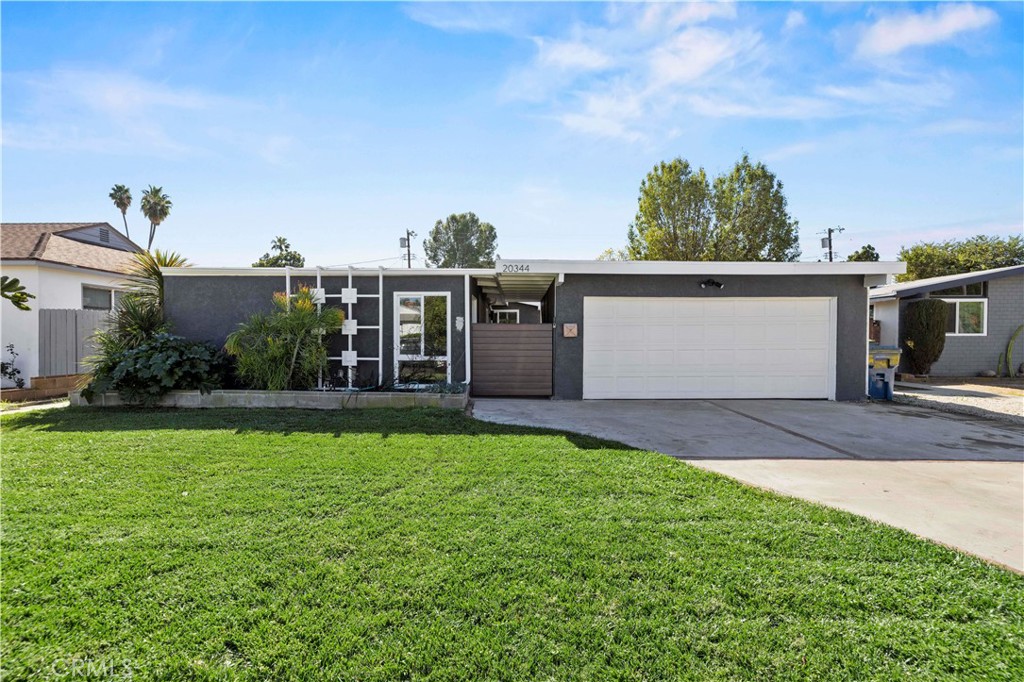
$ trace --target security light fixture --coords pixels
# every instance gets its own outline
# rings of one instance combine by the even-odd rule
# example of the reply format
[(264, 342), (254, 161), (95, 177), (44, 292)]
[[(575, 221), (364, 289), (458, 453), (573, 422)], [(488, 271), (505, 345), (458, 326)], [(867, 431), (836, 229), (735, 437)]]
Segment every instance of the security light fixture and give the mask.
[(700, 287), (703, 289), (710, 287), (714, 287), (720, 289), (724, 289), (724, 284), (713, 279), (707, 279), (700, 282)]

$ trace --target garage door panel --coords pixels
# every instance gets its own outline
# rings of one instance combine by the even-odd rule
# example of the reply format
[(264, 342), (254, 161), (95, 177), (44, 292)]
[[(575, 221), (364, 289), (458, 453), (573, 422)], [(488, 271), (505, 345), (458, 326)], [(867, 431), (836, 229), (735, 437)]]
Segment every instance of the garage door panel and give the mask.
[(828, 398), (831, 390), (830, 374), (834, 374), (834, 323), (829, 298), (794, 299), (753, 298), (741, 299), (625, 298), (588, 297), (584, 298), (584, 398)]
[(656, 346), (670, 348), (674, 346), (676, 333), (675, 327), (669, 324), (658, 324), (652, 323), (647, 328), (647, 336), (646, 340), (649, 347)]
[(644, 303), (644, 316), (650, 319), (672, 319), (674, 315), (674, 307), (670, 299), (647, 299)]
[(706, 302), (703, 308), (703, 314), (704, 318), (709, 319), (732, 318), (736, 316), (736, 305), (734, 301), (726, 300), (717, 300), (714, 305), (710, 305)]
[(698, 299), (668, 299), (672, 301), (672, 308), (674, 312), (674, 319), (678, 322), (698, 322), (703, 316), (704, 304), (702, 300)]

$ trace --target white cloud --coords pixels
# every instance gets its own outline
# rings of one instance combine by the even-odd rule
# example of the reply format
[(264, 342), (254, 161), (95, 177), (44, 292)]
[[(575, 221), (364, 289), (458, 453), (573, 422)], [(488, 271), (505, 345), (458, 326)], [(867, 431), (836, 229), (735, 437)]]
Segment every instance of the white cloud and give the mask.
[(822, 145), (815, 141), (804, 141), (784, 146), (775, 150), (771, 150), (762, 155), (763, 159), (768, 162), (776, 162), (815, 153), (819, 151)]
[(518, 35), (523, 33), (530, 22), (529, 17), (534, 7), (513, 7), (505, 3), (492, 4), (486, 3), (412, 2), (404, 7), (404, 12), (411, 20), (443, 31), (457, 33), (502, 33)]
[(719, 2), (687, 2), (682, 4), (662, 3), (652, 3), (646, 6), (637, 25), (641, 30), (674, 30), (682, 26), (704, 23), (714, 19), (734, 19), (736, 15), (736, 8), (734, 3)]
[(628, 141), (640, 141), (644, 136), (633, 125), (644, 116), (645, 107), (642, 95), (621, 87), (604, 92), (588, 93), (581, 95), (582, 109), (576, 112), (564, 113), (556, 118), (568, 129), (602, 137), (622, 139)]
[(895, 55), (910, 47), (925, 46), (944, 42), (963, 32), (978, 30), (997, 21), (998, 17), (992, 9), (969, 4), (956, 4), (950, 3), (919, 13), (902, 14), (883, 17), (866, 29), (857, 47), (857, 55), (865, 57), (874, 57)]
[(927, 80), (912, 82), (900, 82), (884, 79), (861, 85), (831, 85), (818, 88), (820, 94), (833, 99), (859, 105), (896, 107), (901, 109), (931, 107), (943, 105), (953, 98), (953, 88), (943, 80), (935, 77)]
[(611, 58), (600, 50), (577, 41), (550, 41), (539, 38), (535, 38), (539, 53), (536, 60), (540, 65), (565, 70), (598, 70), (609, 66), (612, 62)]
[(687, 29), (676, 35), (652, 51), (650, 62), (654, 79), (658, 85), (663, 85), (693, 82), (740, 54), (755, 49), (759, 41), (758, 34), (746, 31), (729, 33), (701, 27)]
[(805, 15), (801, 12), (797, 10), (791, 10), (787, 15), (783, 28), (784, 32), (791, 32), (805, 25), (807, 21)]
[(919, 134), (936, 136), (953, 135), (959, 135), (1012, 133), (1020, 130), (1019, 122), (983, 120), (964, 118), (959, 118), (940, 121), (925, 125), (918, 130)]
[[(5, 87), (14, 92), (4, 113), (3, 146), (44, 150), (73, 150), (104, 154), (137, 154), (161, 157), (209, 156), (217, 146), (226, 144), (271, 163), (284, 158), (290, 144), (272, 131), (255, 132), (265, 127), (268, 110), (259, 103), (146, 79), (127, 72), (80, 69), (56, 69), (45, 72), (5, 74)], [(237, 129), (241, 119), (253, 134), (244, 140), (236, 135), (222, 135), (217, 131)]]
[(832, 117), (838, 114), (835, 104), (823, 98), (800, 96), (782, 96), (767, 94), (739, 93), (727, 94), (695, 94), (686, 99), (690, 107), (696, 113), (709, 118), (743, 118), (793, 120), (807, 120)]

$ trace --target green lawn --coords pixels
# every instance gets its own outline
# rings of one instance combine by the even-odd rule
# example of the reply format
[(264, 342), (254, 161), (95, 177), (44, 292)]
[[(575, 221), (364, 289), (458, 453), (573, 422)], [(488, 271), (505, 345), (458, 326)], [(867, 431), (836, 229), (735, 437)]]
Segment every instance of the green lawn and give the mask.
[(300, 411), (129, 411), (66, 409), (9, 415), (2, 418), (2, 663), (6, 679), (78, 679), (130, 672), (133, 679), (518, 679), (892, 679), (899, 678), (1024, 679), (1024, 578), (859, 517), (755, 490), (655, 454), (569, 434), (479, 423), (456, 413), (427, 410), (320, 413)]

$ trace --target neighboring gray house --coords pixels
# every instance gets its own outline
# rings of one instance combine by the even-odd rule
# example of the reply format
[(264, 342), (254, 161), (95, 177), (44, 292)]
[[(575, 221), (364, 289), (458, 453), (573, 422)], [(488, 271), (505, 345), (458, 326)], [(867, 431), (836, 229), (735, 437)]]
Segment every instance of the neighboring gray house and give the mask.
[[(931, 374), (937, 376), (974, 376), (983, 371), (996, 369), (1000, 353), (1004, 352), (1011, 335), (1024, 321), (1024, 265), (931, 278), (873, 288), (869, 295), (874, 317), (880, 324), (880, 345), (901, 346), (900, 321), (903, 313), (911, 301), (927, 298), (940, 298), (949, 305), (949, 313), (945, 345), (942, 355), (932, 367)], [(1016, 358), (1024, 357), (1024, 337), (1018, 341)]]
[(779, 398), (857, 400), (866, 396), (868, 289), (905, 269), (904, 263), (855, 263), (632, 262), (500, 260), (494, 269), (247, 268), (185, 268), (165, 270), (165, 310), (175, 333), (219, 345), (251, 313), (270, 310), (273, 293), (309, 286), (324, 305), (341, 307), (346, 313), (345, 328), (329, 340), (330, 369), (324, 388), (366, 387), (439, 381), (469, 384), (474, 395), (533, 395), (568, 399)]

